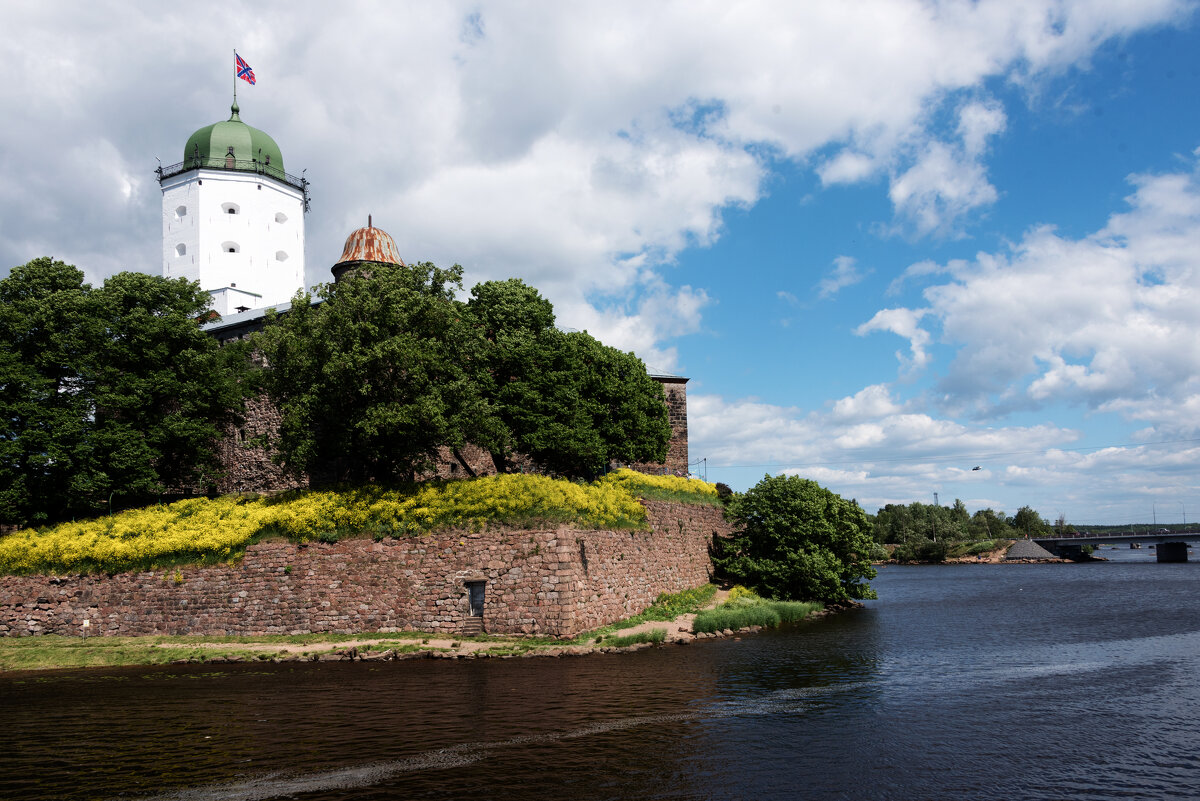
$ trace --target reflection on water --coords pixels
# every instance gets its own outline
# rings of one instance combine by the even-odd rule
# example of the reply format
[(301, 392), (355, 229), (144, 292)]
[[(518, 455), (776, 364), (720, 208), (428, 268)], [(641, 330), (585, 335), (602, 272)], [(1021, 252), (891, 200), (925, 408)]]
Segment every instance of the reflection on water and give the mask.
[(1195, 598), (1200, 565), (1113, 564), (885, 568), (875, 583), (881, 598), (864, 610), (745, 638), (582, 658), (258, 666), (184, 667), (10, 676), (0, 679), (1, 796), (8, 798), (314, 799), (485, 798), (946, 798), (1193, 798), (1200, 783), (1200, 609)]

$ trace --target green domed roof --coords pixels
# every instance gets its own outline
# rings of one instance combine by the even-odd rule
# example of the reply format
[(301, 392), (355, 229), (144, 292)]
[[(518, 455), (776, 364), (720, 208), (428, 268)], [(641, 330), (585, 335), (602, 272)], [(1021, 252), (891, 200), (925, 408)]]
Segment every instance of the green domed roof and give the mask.
[[(200, 167), (228, 168), (257, 172), (262, 172), (282, 178), (284, 174), (284, 165), (281, 152), (276, 142), (267, 134), (242, 122), (239, 116), (239, 106), (234, 102), (229, 120), (218, 122), (198, 130), (189, 137), (185, 146), (183, 161), (185, 169)], [(233, 162), (229, 161), (231, 149)]]

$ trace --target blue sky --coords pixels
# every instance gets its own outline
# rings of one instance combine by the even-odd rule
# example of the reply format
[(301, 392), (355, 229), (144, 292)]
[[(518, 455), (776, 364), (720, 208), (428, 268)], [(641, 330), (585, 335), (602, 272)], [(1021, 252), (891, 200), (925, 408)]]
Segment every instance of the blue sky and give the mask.
[(346, 235), (372, 213), (408, 259), (463, 264), (470, 282), (519, 275), (555, 301), (561, 326), (588, 330), (663, 370), (690, 376), (691, 453), (710, 478), (744, 490), (768, 472), (798, 472), (874, 509), (883, 503), (955, 499), (1012, 513), (1022, 504), (1077, 523), (1200, 519), (1200, 179), (1200, 21), (1191, 2), (911, 2), (855, 3), (350, 3), (334, 16), (318, 3), (216, 3), (203, 17), (150, 4), (5, 4), (0, 97), (8, 113), (0, 129), (0, 270), (44, 254), (72, 261), (97, 282), (119, 269), (159, 270), (159, 193), (152, 174), (155, 156), (174, 163), (192, 130), (227, 116), (235, 45), (260, 79), (239, 93), (243, 119), (277, 138), (290, 173), (307, 167), (314, 198), (307, 222), (309, 283), (324, 281)]

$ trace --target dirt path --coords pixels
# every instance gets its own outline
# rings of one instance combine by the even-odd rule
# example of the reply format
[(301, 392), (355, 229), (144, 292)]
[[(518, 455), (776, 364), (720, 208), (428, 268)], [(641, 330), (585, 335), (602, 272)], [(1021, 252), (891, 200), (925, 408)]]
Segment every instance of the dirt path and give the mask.
[[(666, 629), (666, 642), (687, 641), (693, 639), (692, 630), (692, 622), (696, 615), (688, 613), (677, 617), (671, 621), (648, 621), (629, 628), (621, 629), (619, 633), (622, 636), (631, 635), (661, 629)], [(704, 608), (709, 609), (714, 608), (725, 601), (729, 594), (727, 590), (718, 589), (713, 598)]]

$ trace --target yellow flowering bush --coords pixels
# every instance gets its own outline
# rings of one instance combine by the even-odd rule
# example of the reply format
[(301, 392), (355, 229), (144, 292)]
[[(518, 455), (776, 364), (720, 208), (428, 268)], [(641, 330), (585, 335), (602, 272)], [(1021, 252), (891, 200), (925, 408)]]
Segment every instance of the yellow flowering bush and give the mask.
[(760, 599), (756, 593), (742, 585), (736, 585), (731, 588), (725, 601), (726, 604), (735, 604), (743, 599), (751, 599), (749, 600)]
[(716, 485), (701, 480), (667, 475), (650, 475), (623, 468), (603, 477), (598, 483), (615, 485), (624, 487), (632, 494), (646, 498), (687, 502), (695, 502), (716, 504), (718, 500)]
[(268, 498), (230, 496), (214, 499), (192, 499), (124, 512), (110, 517), (64, 524), (39, 530), (27, 529), (0, 538), (0, 573), (21, 573), (114, 571), (188, 562), (222, 561), (240, 555), (254, 540), (274, 533), (299, 542), (350, 535), (403, 536), (452, 527), (482, 528), (490, 523), (515, 525), (569, 523), (588, 528), (639, 528), (645, 525), (645, 510), (633, 495), (615, 481), (584, 485), (540, 476), (513, 474), (450, 482), (432, 482), (400, 489), (368, 487), (338, 491), (294, 492)]

